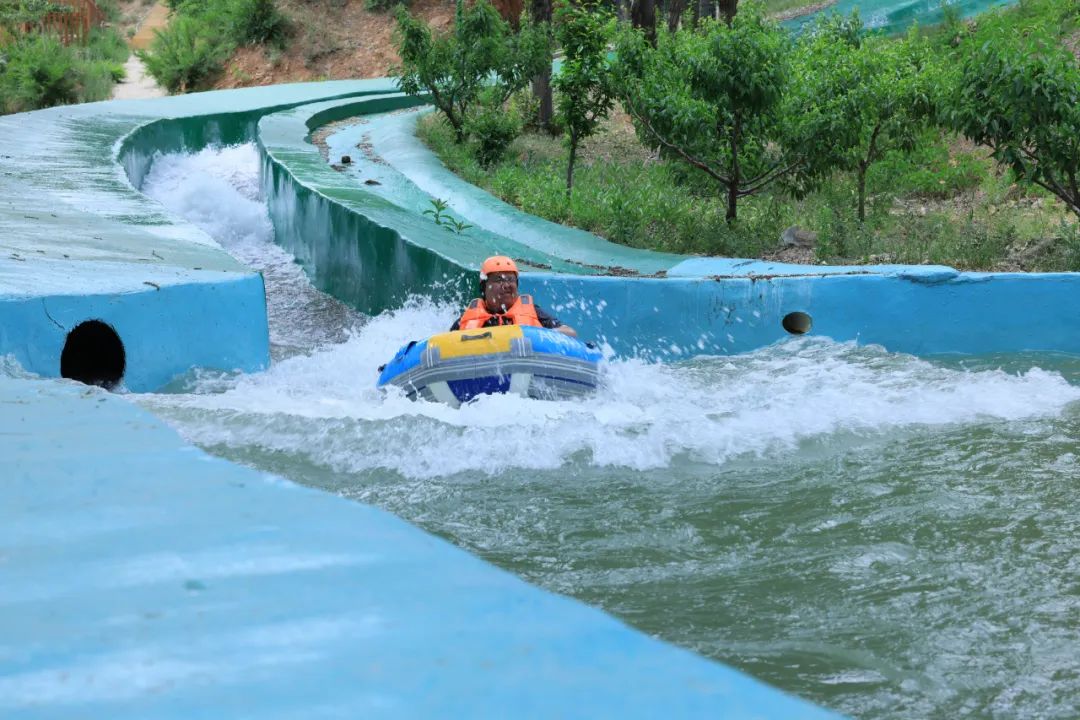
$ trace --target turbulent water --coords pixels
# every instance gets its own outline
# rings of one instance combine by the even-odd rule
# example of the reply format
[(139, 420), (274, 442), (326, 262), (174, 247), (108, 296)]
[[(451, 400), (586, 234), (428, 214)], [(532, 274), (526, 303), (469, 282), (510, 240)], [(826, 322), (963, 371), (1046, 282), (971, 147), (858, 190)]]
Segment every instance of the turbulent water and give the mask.
[(458, 410), (375, 391), (376, 370), (403, 342), (448, 328), (457, 309), (423, 300), (378, 318), (365, 318), (309, 287), (300, 269), (275, 244), (258, 191), (256, 150), (243, 147), (157, 159), (143, 191), (199, 225), (267, 279), (274, 364), (268, 372), (245, 376), (194, 374), (164, 394), (130, 396), (211, 452), (387, 509), (545, 587), (604, 608), (644, 631), (734, 665), (789, 691), (859, 718), (1072, 718), (1080, 715), (1080, 471), (1080, 359), (1054, 356), (976, 358), (945, 363), (819, 339), (801, 339), (737, 357), (705, 357), (672, 366), (613, 359), (602, 390), (591, 402), (541, 402), (502, 396), (481, 399)]

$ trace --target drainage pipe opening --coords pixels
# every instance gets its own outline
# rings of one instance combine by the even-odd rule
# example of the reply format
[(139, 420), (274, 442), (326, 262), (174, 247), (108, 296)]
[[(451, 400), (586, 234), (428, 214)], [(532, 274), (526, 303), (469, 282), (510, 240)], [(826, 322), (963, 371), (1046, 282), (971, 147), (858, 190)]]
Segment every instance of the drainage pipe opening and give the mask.
[(87, 384), (112, 389), (119, 383), (124, 374), (126, 366), (126, 358), (123, 344), (119, 336), (111, 326), (99, 320), (88, 320), (77, 325), (68, 335), (60, 358), (60, 373), (62, 377), (71, 379)]
[(812, 318), (807, 313), (801, 312), (793, 312), (786, 315), (782, 320), (782, 327), (789, 333), (795, 335), (800, 335), (809, 332), (812, 326)]

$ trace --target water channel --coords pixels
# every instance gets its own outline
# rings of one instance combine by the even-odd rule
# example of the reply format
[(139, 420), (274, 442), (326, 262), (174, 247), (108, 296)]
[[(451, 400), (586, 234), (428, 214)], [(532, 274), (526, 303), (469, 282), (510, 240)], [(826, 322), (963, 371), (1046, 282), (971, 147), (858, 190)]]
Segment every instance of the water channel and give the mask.
[(858, 718), (1076, 718), (1080, 713), (1080, 358), (1044, 355), (929, 360), (820, 338), (794, 340), (746, 355), (698, 358), (669, 366), (613, 358), (600, 396), (588, 403), (556, 403), (490, 396), (456, 411), (375, 391), (376, 368), (406, 341), (447, 329), (458, 308), (421, 298), (394, 312), (369, 319), (312, 288), (292, 258), (275, 245), (259, 192), (257, 150), (246, 146), (157, 159), (142, 191), (198, 225), (266, 278), (273, 366), (257, 375), (192, 374), (161, 393), (131, 396), (209, 452), (388, 510), (540, 586), (603, 608), (643, 631), (722, 661), (793, 693)]

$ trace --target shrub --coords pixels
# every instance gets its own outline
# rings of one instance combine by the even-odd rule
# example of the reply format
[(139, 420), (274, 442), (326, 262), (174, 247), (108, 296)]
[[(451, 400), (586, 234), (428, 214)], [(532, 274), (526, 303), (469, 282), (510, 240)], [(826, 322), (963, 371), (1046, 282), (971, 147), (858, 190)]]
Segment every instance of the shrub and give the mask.
[(116, 64), (123, 65), (128, 58), (130, 53), (129, 46), (115, 29), (99, 28), (91, 31), (85, 52), (89, 60), (99, 59), (108, 60)]
[(56, 36), (44, 34), (30, 34), (9, 45), (6, 50), (7, 61), (0, 76), (0, 102), (5, 112), (19, 112), (57, 105), (74, 103), (79, 100), (79, 75), (76, 68), (76, 56), (72, 49), (63, 45)]
[(237, 45), (263, 44), (282, 49), (291, 30), (290, 22), (278, 9), (274, 0), (165, 0), (175, 15), (165, 31), (157, 31), (149, 52), (139, 53), (151, 75), (171, 92), (185, 92), (198, 88), (219, 72), (223, 64)]
[(484, 94), (467, 121), (466, 130), (475, 140), (474, 155), (482, 167), (487, 168), (500, 161), (509, 146), (522, 130), (523, 120), (513, 107), (507, 108), (502, 105), (495, 93), (488, 92)]
[(365, 0), (364, 6), (366, 10), (378, 12), (392, 9), (398, 5), (403, 5), (407, 7), (410, 4), (405, 0)]
[(160, 84), (171, 92), (188, 92), (220, 71), (223, 63), (233, 48), (221, 42), (215, 30), (205, 21), (191, 16), (179, 15), (162, 31), (157, 31), (149, 52), (139, 53), (149, 72)]
[(236, 44), (265, 44), (280, 48), (284, 46), (290, 30), (288, 19), (278, 10), (273, 0), (232, 0), (225, 10), (228, 18), (229, 35)]

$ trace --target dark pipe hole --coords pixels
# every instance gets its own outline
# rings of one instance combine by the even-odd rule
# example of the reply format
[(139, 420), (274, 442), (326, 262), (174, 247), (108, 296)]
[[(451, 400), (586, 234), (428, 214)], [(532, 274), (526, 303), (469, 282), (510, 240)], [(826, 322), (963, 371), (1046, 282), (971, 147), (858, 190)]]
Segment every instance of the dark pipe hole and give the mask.
[(97, 320), (88, 320), (77, 325), (68, 335), (60, 360), (60, 373), (62, 377), (72, 379), (86, 384), (99, 386), (111, 390), (119, 383), (125, 372), (126, 362), (124, 346), (115, 330), (105, 323)]
[(782, 326), (789, 334), (800, 335), (809, 332), (812, 326), (812, 318), (807, 314), (803, 312), (793, 312), (786, 315), (782, 320)]

